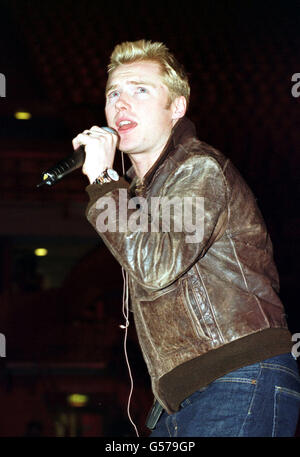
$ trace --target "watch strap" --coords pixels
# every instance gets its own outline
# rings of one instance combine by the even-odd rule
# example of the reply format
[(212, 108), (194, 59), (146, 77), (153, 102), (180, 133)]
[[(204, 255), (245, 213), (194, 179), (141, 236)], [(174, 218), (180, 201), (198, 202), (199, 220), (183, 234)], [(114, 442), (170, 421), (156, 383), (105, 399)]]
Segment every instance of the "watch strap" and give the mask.
[[(106, 169), (94, 180), (93, 184), (101, 184), (108, 183), (114, 181), (108, 174), (108, 169)], [(118, 177), (119, 180), (119, 177), (116, 171), (115, 170), (112, 170)], [(115, 181), (117, 181), (116, 179)]]

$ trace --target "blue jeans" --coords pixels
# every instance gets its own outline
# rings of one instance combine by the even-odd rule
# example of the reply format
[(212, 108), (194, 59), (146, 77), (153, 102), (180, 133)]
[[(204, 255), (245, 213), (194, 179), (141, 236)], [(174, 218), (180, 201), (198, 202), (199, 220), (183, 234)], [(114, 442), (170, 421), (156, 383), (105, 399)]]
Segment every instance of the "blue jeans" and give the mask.
[(229, 373), (196, 392), (182, 402), (180, 410), (173, 414), (169, 415), (164, 411), (150, 437), (289, 437), (294, 436), (297, 425), (300, 406), (300, 381), (297, 363), (291, 354), (283, 354), (242, 368)]

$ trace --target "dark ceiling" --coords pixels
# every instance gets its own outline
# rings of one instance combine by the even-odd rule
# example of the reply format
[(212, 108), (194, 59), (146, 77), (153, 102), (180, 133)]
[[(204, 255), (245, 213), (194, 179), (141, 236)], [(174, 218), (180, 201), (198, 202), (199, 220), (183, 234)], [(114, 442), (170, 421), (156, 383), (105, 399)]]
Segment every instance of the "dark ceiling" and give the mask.
[[(2, 269), (5, 273), (2, 282), (2, 291), (15, 281), (14, 271), (23, 272), (19, 260), (36, 245), (47, 244), (53, 255), (38, 266), (38, 272), (48, 276), (44, 282), (57, 287), (83, 255), (102, 244), (83, 216), (87, 200), (85, 191), (86, 179), (77, 171), (52, 187), (36, 188), (43, 170), (70, 153), (72, 136), (92, 125), (105, 125), (103, 112), (106, 65), (113, 47), (121, 41), (145, 38), (165, 42), (183, 63), (190, 75), (192, 94), (189, 116), (196, 124), (199, 137), (221, 150), (233, 160), (253, 189), (271, 232), (275, 248), (275, 255), (282, 280), (282, 293), (294, 326), (299, 285), (297, 271), (299, 248), (298, 182), (299, 148), (299, 98), (292, 96), (292, 75), (300, 71), (299, 1), (221, 1), (105, 2), (92, 0), (70, 1), (2, 0), (0, 22), (0, 71), (6, 78), (6, 96), (0, 99), (0, 135), (1, 145), (0, 168)], [(14, 113), (18, 110), (28, 110), (32, 115), (31, 120), (15, 120)]]

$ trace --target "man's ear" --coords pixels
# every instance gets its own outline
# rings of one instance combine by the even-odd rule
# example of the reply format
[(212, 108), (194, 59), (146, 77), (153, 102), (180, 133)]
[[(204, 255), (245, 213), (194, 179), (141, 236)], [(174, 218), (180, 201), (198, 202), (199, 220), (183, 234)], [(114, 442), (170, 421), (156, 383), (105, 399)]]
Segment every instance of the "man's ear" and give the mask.
[(184, 116), (186, 112), (187, 106), (186, 98), (183, 96), (178, 96), (180, 97), (176, 97), (172, 103), (172, 117), (173, 121), (176, 121)]

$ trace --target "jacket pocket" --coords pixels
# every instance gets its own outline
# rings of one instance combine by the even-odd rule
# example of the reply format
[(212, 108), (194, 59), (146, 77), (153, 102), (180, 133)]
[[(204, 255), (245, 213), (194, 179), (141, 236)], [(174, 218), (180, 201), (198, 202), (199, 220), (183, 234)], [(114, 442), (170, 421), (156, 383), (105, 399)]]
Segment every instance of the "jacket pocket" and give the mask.
[(183, 360), (199, 354), (199, 349), (207, 342), (208, 338), (205, 334), (197, 317), (189, 299), (189, 291), (187, 278), (183, 278), (176, 283), (176, 287), (173, 285), (170, 289), (154, 299), (150, 301), (140, 301), (140, 309), (145, 331), (144, 335), (148, 340), (148, 344), (158, 353), (159, 357), (166, 357), (175, 353)]

